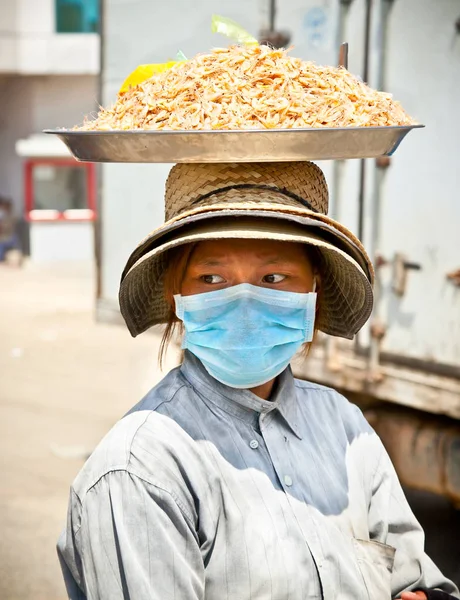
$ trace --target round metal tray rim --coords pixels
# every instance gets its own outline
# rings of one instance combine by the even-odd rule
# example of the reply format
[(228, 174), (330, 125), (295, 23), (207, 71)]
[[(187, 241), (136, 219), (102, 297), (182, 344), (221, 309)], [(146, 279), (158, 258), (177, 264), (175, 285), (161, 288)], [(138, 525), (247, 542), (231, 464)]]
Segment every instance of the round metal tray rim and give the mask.
[(161, 130), (149, 129), (113, 130), (78, 130), (62, 128), (58, 129), (46, 129), (42, 132), (48, 134), (69, 135), (88, 135), (93, 136), (104, 135), (137, 134), (160, 135), (181, 135), (185, 134), (202, 135), (234, 134), (251, 133), (265, 134), (305, 132), (348, 131), (407, 130), (419, 128), (424, 128), (425, 124), (416, 124), (412, 125), (378, 126), (330, 127), (294, 128), (274, 129), (243, 129), (195, 130), (171, 130), (165, 129)]

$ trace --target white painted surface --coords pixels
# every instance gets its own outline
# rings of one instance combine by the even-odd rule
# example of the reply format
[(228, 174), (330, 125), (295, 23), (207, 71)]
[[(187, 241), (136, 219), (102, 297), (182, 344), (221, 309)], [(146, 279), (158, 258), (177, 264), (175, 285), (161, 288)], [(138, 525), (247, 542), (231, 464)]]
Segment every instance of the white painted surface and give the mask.
[(33, 78), (33, 94), (34, 98), (33, 107), (34, 124), (36, 133), (48, 128), (67, 127), (72, 127), (83, 122), (84, 116), (98, 109), (97, 97), (98, 93), (98, 77), (90, 75), (82, 76), (73, 75), (63, 76), (37, 77)]
[(105, 164), (103, 168), (103, 199), (101, 208), (102, 214), (102, 255), (103, 259), (102, 278), (103, 299), (118, 301), (118, 290), (121, 273), (130, 254), (141, 240), (152, 230), (164, 221), (164, 185), (171, 165)]
[[(460, 289), (446, 279), (446, 274), (460, 267), (460, 202), (459, 192), (460, 122), (457, 117), (460, 93), (460, 35), (455, 34), (454, 24), (460, 13), (458, 0), (407, 0), (394, 3), (390, 19), (388, 50), (387, 86), (414, 117), (426, 125), (426, 130), (411, 133), (397, 151), (387, 174), (384, 189), (382, 254), (391, 261), (396, 251), (405, 254), (409, 260), (421, 264), (421, 271), (408, 271), (406, 292), (401, 299), (393, 293), (391, 267), (383, 268), (384, 282), (383, 315), (389, 327), (381, 349), (405, 356), (460, 367)], [(414, 15), (417, 19), (417, 26), (413, 27)]]
[(94, 227), (92, 222), (71, 223), (67, 222), (32, 222), (30, 228), (31, 260), (38, 263), (59, 261), (90, 260), (94, 259)]
[(48, 157), (56, 158), (57, 157), (63, 157), (67, 158), (71, 157), (71, 154), (67, 147), (58, 137), (44, 134), (33, 134), (25, 139), (19, 139), (15, 145), (16, 154), (21, 157), (27, 158)]
[(100, 43), (98, 34), (87, 33), (69, 34), (55, 33), (55, 0), (1, 0), (0, 5), (0, 73), (30, 75), (74, 74), (79, 75), (99, 73), (99, 51)]
[(54, 30), (54, 12), (55, 0), (13, 0), (12, 3), (16, 5), (16, 30), (22, 33), (36, 34), (37, 33), (52, 33)]

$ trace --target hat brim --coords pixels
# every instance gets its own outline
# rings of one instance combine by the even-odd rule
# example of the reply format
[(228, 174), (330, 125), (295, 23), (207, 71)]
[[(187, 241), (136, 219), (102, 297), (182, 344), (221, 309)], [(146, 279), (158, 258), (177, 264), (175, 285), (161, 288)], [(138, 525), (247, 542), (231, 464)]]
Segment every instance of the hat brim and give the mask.
[[(138, 259), (157, 245), (160, 239), (177, 229), (185, 226), (190, 223), (215, 217), (221, 217), (230, 218), (234, 216), (250, 215), (256, 217), (276, 218), (291, 221), (307, 227), (320, 227), (328, 229), (349, 241), (352, 247), (358, 249), (357, 260), (370, 275), (371, 281), (373, 281), (373, 267), (359, 239), (349, 230), (339, 222), (324, 214), (303, 208), (279, 203), (280, 194), (273, 192), (264, 192), (265, 201), (251, 202), (249, 198), (243, 202), (236, 203), (226, 202), (218, 202), (214, 199), (212, 204), (197, 207), (170, 219), (162, 225), (148, 234), (138, 245), (129, 258), (122, 274), (122, 280)], [(254, 194), (246, 194), (250, 197)], [(363, 256), (363, 262), (359, 258)]]
[(317, 328), (328, 334), (351, 339), (367, 320), (371, 313), (373, 300), (372, 287), (372, 266), (362, 246), (350, 232), (329, 218), (319, 220), (315, 212), (304, 216), (294, 213), (260, 209), (260, 205), (250, 209), (239, 208), (214, 211), (198, 211), (183, 218), (169, 221), (145, 239), (132, 254), (123, 273), (120, 289), (120, 308), (129, 330), (134, 337), (156, 324), (165, 323), (170, 315), (170, 308), (166, 301), (163, 286), (163, 277), (167, 263), (168, 251), (181, 245), (216, 239), (267, 239), (307, 244), (316, 248), (321, 259), (321, 307)]

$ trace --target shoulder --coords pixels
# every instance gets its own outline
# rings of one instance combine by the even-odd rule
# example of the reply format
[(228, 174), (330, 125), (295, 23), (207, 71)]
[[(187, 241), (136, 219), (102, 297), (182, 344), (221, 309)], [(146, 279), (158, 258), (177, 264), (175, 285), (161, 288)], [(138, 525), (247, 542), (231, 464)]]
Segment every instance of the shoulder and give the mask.
[(318, 420), (333, 422), (338, 426), (344, 429), (349, 439), (361, 433), (375, 434), (372, 428), (367, 421), (359, 407), (352, 403), (335, 389), (315, 383), (303, 380), (295, 379), (296, 394), (299, 402), (300, 408), (309, 411)]
[(152, 483), (162, 483), (167, 478), (164, 473), (171, 447), (187, 434), (168, 414), (164, 407), (178, 402), (186, 384), (181, 375), (179, 369), (174, 369), (136, 405), (108, 432), (95, 449), (74, 481), (72, 488), (80, 500), (109, 473), (124, 471)]

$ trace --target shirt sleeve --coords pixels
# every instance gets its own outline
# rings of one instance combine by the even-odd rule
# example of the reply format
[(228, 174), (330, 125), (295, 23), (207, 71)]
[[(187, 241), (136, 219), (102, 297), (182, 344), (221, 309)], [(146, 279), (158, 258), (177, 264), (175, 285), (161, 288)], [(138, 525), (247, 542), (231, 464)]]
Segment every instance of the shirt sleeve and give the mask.
[(104, 476), (87, 493), (81, 505), (72, 492), (67, 526), (58, 543), (58, 550), (68, 594), (70, 600), (186, 600), (204, 600), (204, 567), (192, 516), (188, 514), (171, 493), (126, 471), (113, 471)]
[(458, 589), (449, 579), (445, 578), (437, 567), (424, 551), (424, 532), (411, 510), (391, 461), (382, 443), (378, 440), (380, 458), (374, 476), (372, 494), (369, 512), (369, 528), (371, 539), (393, 546), (396, 550), (392, 578), (392, 598), (399, 598), (402, 591), (426, 589), (438, 589), (456, 598), (460, 597)]

